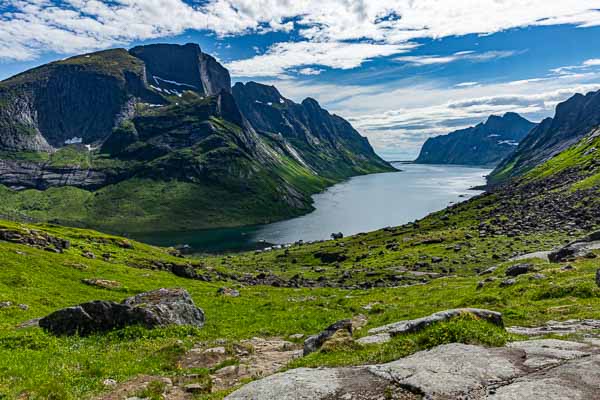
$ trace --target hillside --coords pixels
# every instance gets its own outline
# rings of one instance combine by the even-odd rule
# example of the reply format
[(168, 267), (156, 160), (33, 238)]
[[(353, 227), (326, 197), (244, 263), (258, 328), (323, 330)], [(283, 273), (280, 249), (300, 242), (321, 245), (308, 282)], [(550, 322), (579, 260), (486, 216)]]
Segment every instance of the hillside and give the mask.
[(589, 93), (585, 95), (577, 94), (566, 101), (557, 105), (554, 118), (548, 118), (543, 121), (522, 141), (513, 154), (502, 161), (490, 175), (488, 180), (490, 184), (497, 184), (508, 180), (512, 177), (520, 176), (548, 160), (552, 157), (576, 143), (583, 137), (587, 135), (600, 124), (600, 91)]
[(195, 229), (265, 223), (311, 211), (311, 195), (336, 182), (354, 175), (394, 170), (391, 166), (376, 156), (367, 141), (345, 121), (316, 106), (310, 117), (313, 136), (327, 135), (329, 141), (305, 147), (278, 136), (259, 133), (244, 114), (231, 93), (231, 81), (228, 71), (194, 44), (178, 45), (159, 44), (136, 47), (130, 50), (118, 49), (87, 54), (48, 64), (20, 74), (0, 83), (0, 185), (0, 214), (125, 233), (134, 232)]
[[(4, 265), (0, 272), (0, 394), (13, 399), (26, 393), (32, 398), (114, 398), (118, 393), (158, 399), (161, 393), (179, 393), (186, 398), (220, 399), (257, 376), (245, 375), (248, 368), (259, 363), (264, 369), (272, 356), (279, 368), (363, 365), (394, 361), (418, 351), (453, 342), (495, 347), (488, 351), (498, 354), (506, 342), (525, 339), (481, 320), (464, 317), (434, 324), (422, 332), (401, 334), (384, 343), (361, 344), (371, 328), (452, 308), (477, 307), (501, 312), (505, 324), (513, 332), (528, 332), (520, 327), (539, 327), (543, 338), (547, 320), (587, 319), (589, 324), (600, 318), (600, 290), (594, 282), (599, 263), (596, 249), (558, 264), (535, 258), (538, 251), (550, 250), (600, 227), (598, 200), (600, 166), (595, 153), (600, 146), (600, 136), (596, 131), (510, 185), (442, 210), (414, 223), (332, 241), (294, 245), (286, 249), (216, 257), (182, 258), (174, 249), (162, 249), (100, 233), (51, 225), (31, 225), (0, 222), (0, 252)], [(185, 287), (206, 314), (204, 328), (169, 327), (154, 330), (132, 327), (87, 337), (55, 337), (25, 321), (89, 300), (117, 300), (160, 287)], [(357, 326), (352, 339), (338, 338), (320, 351), (299, 358), (298, 352), (305, 335), (319, 332), (333, 322), (354, 317)], [(469, 356), (468, 348), (456, 347), (456, 359)], [(194, 394), (176, 392), (194, 383)], [(584, 340), (583, 333), (572, 333), (569, 340)], [(429, 353), (416, 353), (417, 358), (447, 348), (442, 346)], [(588, 339), (597, 335), (594, 329), (584, 332)], [(319, 380), (328, 380), (322, 369)], [(172, 386), (161, 384), (167, 377)], [(510, 260), (525, 255), (525, 260)]]
[(349, 123), (339, 116), (330, 114), (320, 106), (316, 100), (309, 98), (298, 104), (282, 96), (275, 87), (263, 85), (253, 82), (244, 83), (236, 83), (233, 88), (233, 95), (243, 114), (257, 131), (276, 143), (284, 149), (294, 148), (298, 156), (297, 161), (319, 174), (334, 179), (346, 176), (368, 172), (373, 165), (386, 169), (386, 164), (374, 152), (367, 139), (361, 136)]
[(470, 128), (462, 129), (448, 134), (427, 139), (422, 148), (418, 157), (414, 162), (425, 164), (489, 165), (495, 165), (514, 152), (519, 143), (529, 132), (536, 125), (515, 113), (507, 113), (502, 116), (490, 116), (487, 121)]

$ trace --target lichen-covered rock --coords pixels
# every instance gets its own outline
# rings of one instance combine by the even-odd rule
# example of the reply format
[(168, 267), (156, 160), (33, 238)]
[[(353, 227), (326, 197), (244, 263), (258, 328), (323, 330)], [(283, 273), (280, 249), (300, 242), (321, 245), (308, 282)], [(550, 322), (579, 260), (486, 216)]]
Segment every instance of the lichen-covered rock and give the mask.
[(39, 326), (56, 335), (71, 335), (78, 334), (83, 336), (98, 332), (104, 332), (125, 327), (131, 325), (141, 325), (148, 328), (171, 325), (190, 325), (200, 327), (204, 324), (204, 314), (202, 310), (196, 307), (189, 293), (183, 289), (160, 289), (153, 291), (139, 294), (127, 299), (122, 303), (107, 301), (94, 301), (59, 310), (39, 320)]
[(385, 364), (350, 368), (323, 368), (311, 369), (303, 368), (286, 371), (249, 384), (229, 395), (225, 400), (241, 400), (310, 399), (321, 400), (372, 399), (423, 399), (438, 400), (461, 399), (479, 400), (536, 399), (568, 399), (595, 400), (600, 389), (600, 376), (597, 372), (600, 365), (599, 348), (585, 344), (555, 340), (515, 342), (506, 347), (494, 348), (461, 344), (447, 344)]

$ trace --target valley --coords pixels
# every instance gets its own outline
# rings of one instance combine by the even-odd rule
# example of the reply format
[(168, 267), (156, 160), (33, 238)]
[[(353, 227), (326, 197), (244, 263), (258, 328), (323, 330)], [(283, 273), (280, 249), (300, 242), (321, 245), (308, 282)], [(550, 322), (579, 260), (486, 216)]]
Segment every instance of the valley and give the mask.
[[(544, 77), (499, 83), (499, 73), (523, 73), (523, 69), (494, 67), (491, 83), (486, 83), (470, 68), (539, 51), (455, 50), (445, 56), (419, 54), (423, 37), (384, 44), (384, 39), (406, 16), (387, 12), (370, 15), (365, 3), (363, 21), (372, 17), (385, 27), (376, 40), (361, 44), (352, 34), (331, 45), (313, 21), (278, 17), (252, 27), (243, 20), (228, 18), (246, 32), (257, 29), (262, 36), (242, 45), (252, 56), (243, 60), (227, 59), (229, 32), (215, 29), (210, 55), (194, 43), (155, 43), (177, 31), (154, 29), (150, 40), (138, 40), (129, 48), (108, 48), (108, 44), (130, 43), (122, 37), (56, 61), (40, 60), (0, 83), (0, 400), (437, 400), (596, 399), (600, 389), (600, 93), (593, 84), (576, 86), (591, 91), (566, 98), (567, 89), (516, 95), (521, 86), (548, 84), (589, 76), (597, 60), (550, 69)], [(296, 34), (313, 36), (299, 45), (330, 45), (318, 51), (302, 47), (303, 60), (282, 42), (261, 50), (261, 46), (296, 23), (307, 27)], [(358, 53), (377, 50), (395, 56), (390, 72), (415, 85), (410, 88), (382, 85), (380, 57), (361, 59)], [(412, 154), (415, 144), (422, 145), (416, 161), (387, 161), (378, 154)], [(431, 68), (437, 79), (426, 83), (412, 69)], [(249, 8), (249, 4), (219, 11), (228, 16)], [(456, 83), (444, 75), (456, 64)], [(173, 18), (183, 23), (194, 7)], [(553, 118), (534, 119), (552, 107)], [(487, 30), (473, 35), (485, 45)], [(348, 113), (346, 119), (320, 104)], [(245, 76), (259, 59), (259, 72)], [(325, 53), (336, 59), (322, 66)], [(141, 36), (137, 23), (128, 27)]]

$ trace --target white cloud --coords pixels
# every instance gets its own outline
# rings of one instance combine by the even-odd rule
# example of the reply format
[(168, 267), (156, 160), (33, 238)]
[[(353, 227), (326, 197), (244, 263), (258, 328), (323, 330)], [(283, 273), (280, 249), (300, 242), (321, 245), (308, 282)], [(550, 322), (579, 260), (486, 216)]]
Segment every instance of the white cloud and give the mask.
[[(512, 28), (538, 25), (569, 24), (585, 27), (600, 25), (600, 13), (597, 0), (456, 0), (451, 2), (446, 0), (327, 0), (214, 0), (185, 2), (181, 0), (6, 0), (0, 8), (0, 58), (21, 60), (34, 58), (42, 52), (72, 53), (118, 45), (124, 45), (133, 41), (176, 35), (190, 29), (211, 31), (220, 36), (245, 34), (249, 32), (290, 31), (296, 29), (301, 41), (319, 42), (321, 48), (332, 43), (331, 50), (338, 51), (343, 47), (349, 52), (356, 50), (356, 43), (366, 46), (356, 57), (345, 57), (349, 61), (342, 66), (348, 68), (372, 58), (390, 54), (389, 46), (403, 46), (409, 41), (420, 38), (439, 38), (456, 35), (477, 34), (488, 34)], [(294, 44), (280, 44), (266, 52), (268, 57), (288, 47), (284, 55), (289, 55)], [(248, 63), (243, 69), (245, 74), (254, 73), (263, 77), (259, 63), (254, 63), (255, 71)], [(294, 52), (299, 67), (309, 65)]]
[(455, 87), (459, 87), (457, 88), (464, 87), (470, 87), (479, 85), (479, 82), (461, 82), (463, 83), (456, 84)]
[(308, 67), (306, 68), (302, 68), (297, 71), (300, 75), (319, 75), (325, 70), (321, 69), (317, 69)]
[(416, 46), (410, 43), (394, 45), (362, 43), (317, 42), (303, 41), (301, 42), (288, 42), (273, 44), (266, 53), (247, 59), (236, 61), (226, 64), (233, 76), (256, 77), (273, 77), (285, 74), (288, 70), (298, 67), (316, 65), (340, 69), (352, 69), (360, 66), (365, 62), (376, 57), (387, 56), (408, 51)]
[(446, 64), (462, 60), (476, 62), (482, 62), (510, 57), (520, 52), (513, 51), (491, 51), (480, 53), (476, 53), (473, 51), (462, 51), (446, 56), (433, 56), (429, 55), (419, 56), (404, 56), (395, 58), (395, 61), (404, 62), (410, 64), (421, 66), (427, 65)]
[(575, 65), (565, 66), (553, 69), (550, 71), (556, 74), (560, 74), (569, 75), (574, 74), (574, 71), (584, 70), (600, 66), (600, 59), (587, 59), (583, 63), (579, 65)]

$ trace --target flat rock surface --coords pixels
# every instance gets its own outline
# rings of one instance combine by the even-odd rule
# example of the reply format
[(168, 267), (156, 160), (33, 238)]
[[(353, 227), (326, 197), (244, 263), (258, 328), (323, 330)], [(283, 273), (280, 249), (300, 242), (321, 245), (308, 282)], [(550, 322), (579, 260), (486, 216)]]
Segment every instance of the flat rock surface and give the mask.
[(507, 328), (507, 331), (511, 333), (528, 336), (539, 336), (551, 334), (562, 335), (566, 335), (579, 332), (584, 332), (594, 330), (600, 330), (600, 320), (586, 319), (588, 320), (579, 320), (555, 321), (549, 321), (544, 325), (536, 327), (523, 327), (515, 326)]
[(514, 399), (575, 399), (590, 400), (597, 399), (600, 392), (600, 348), (588, 344), (550, 339), (518, 342), (499, 348), (487, 348), (480, 346), (457, 344), (442, 345), (428, 351), (419, 352), (405, 358), (385, 364), (347, 368), (324, 368), (310, 369), (304, 368), (287, 371), (250, 383), (228, 396), (226, 400), (292, 400), (309, 399), (322, 400), (384, 399), (388, 398), (445, 400), (454, 399), (482, 400), (487, 399), (501, 400)]

